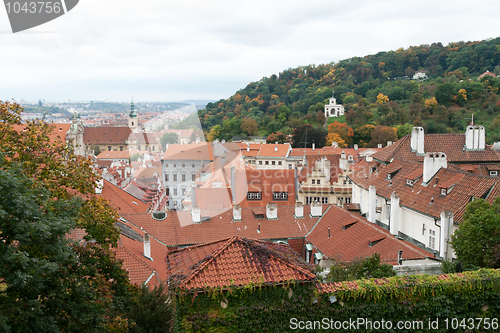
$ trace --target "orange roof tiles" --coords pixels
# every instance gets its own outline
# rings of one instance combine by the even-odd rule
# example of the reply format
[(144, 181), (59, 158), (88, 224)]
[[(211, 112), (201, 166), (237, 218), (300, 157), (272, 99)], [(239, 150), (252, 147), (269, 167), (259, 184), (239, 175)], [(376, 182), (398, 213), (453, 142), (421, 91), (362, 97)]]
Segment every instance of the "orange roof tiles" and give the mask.
[(213, 148), (212, 143), (199, 143), (197, 144), (170, 144), (167, 148), (162, 158), (164, 160), (198, 160), (211, 161), (214, 159), (213, 152)]
[[(319, 218), (310, 216), (310, 206), (304, 206), (304, 218), (295, 218), (295, 206), (279, 206), (277, 212), (278, 220), (268, 220), (265, 216), (265, 207), (247, 208), (241, 208), (241, 221), (237, 222), (233, 221), (233, 209), (202, 212), (202, 216), (212, 216), (209, 220), (193, 225), (190, 212), (176, 211), (169, 211), (165, 220), (159, 221), (152, 218), (150, 214), (120, 214), (121, 217), (159, 239), (163, 243), (173, 247), (187, 245), (199, 244), (218, 240), (225, 237), (235, 236), (266, 240), (288, 238), (297, 238), (304, 237), (312, 228)], [(260, 209), (260, 213), (264, 214), (264, 218), (257, 218), (252, 209)]]
[(300, 260), (297, 255), (287, 250), (283, 245), (243, 238), (235, 236), (210, 243), (190, 247), (169, 253), (167, 263), (170, 268), (170, 274), (179, 274), (182, 279), (179, 284), (179, 288), (192, 289), (200, 289), (218, 287), (240, 286), (252, 283), (281, 283), (291, 281), (311, 281), (315, 280), (316, 275), (306, 268), (306, 264), (299, 265)]
[[(382, 261), (395, 265), (398, 258), (398, 251), (402, 250), (403, 259), (410, 259), (432, 257), (431, 254), (410, 243), (398, 239), (380, 226), (371, 223), (358, 215), (353, 214), (337, 206), (331, 206), (328, 210), (306, 237), (307, 241), (314, 245), (323, 255), (330, 259), (348, 262), (358, 258), (363, 258), (378, 252)], [(371, 246), (370, 242), (377, 242)], [(350, 225), (347, 229), (344, 227)]]
[[(424, 152), (442, 152), (446, 154), (448, 162), (455, 163), (466, 162), (473, 162), (477, 163), (486, 162), (500, 162), (499, 155), (488, 146), (483, 150), (478, 150), (468, 151), (464, 149), (465, 143), (465, 133), (446, 133), (444, 134), (425, 134), (424, 139)], [(391, 145), (372, 155), (373, 158), (384, 162), (390, 162), (392, 158), (398, 159), (423, 162), (424, 156), (411, 151), (411, 135), (407, 135)]]
[(106, 144), (127, 144), (131, 137), (132, 133), (131, 129), (128, 127), (85, 127), (84, 132), (84, 144), (97, 144), (101, 145)]
[[(499, 181), (498, 178), (485, 177), (468, 174), (449, 168), (441, 168), (425, 187), (422, 185), (423, 179), (422, 177), (411, 186), (406, 185), (406, 180), (410, 175), (418, 173), (423, 169), (423, 164), (416, 162), (397, 160), (397, 159), (386, 166), (380, 164), (378, 172), (370, 173), (362, 169), (355, 171), (349, 177), (355, 184), (367, 190), (371, 184), (375, 186), (377, 195), (390, 199), (391, 193), (396, 192), (400, 197), (400, 205), (433, 217), (438, 218), (443, 210), (451, 210), (454, 214), (454, 222), (461, 222), (463, 213), (467, 204), (471, 201), (473, 197), (481, 197), (486, 198), (492, 187)], [(445, 183), (451, 181), (458, 174), (464, 175), (461, 179), (455, 186), (450, 193), (445, 196), (441, 195), (440, 183)], [(389, 181), (387, 178), (386, 168), (393, 167), (393, 165), (401, 166), (401, 170)]]
[(103, 187), (101, 195), (104, 198), (109, 201), (112, 207), (118, 210), (119, 214), (127, 214), (144, 213), (149, 209), (149, 205), (106, 180), (103, 180)]
[(259, 152), (256, 157), (288, 157), (288, 153), (291, 148), (290, 144), (262, 144), (260, 148)]
[(97, 157), (98, 160), (109, 159), (128, 159), (130, 158), (130, 154), (129, 151), (102, 151)]

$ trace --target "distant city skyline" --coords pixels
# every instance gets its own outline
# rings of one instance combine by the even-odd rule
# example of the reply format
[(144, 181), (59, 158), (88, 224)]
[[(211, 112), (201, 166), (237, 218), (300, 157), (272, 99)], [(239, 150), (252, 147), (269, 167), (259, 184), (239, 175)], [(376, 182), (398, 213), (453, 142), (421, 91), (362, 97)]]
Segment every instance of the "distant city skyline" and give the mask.
[(496, 16), (500, 9), (500, 2), (491, 0), (471, 2), (446, 0), (440, 1), (423, 0), (417, 3), (392, 0), (378, 1), (339, 1), (315, 0), (307, 2), (271, 1), (236, 2), (217, 0), (209, 3), (195, 0), (179, 3), (151, 0), (146, 3), (128, 0), (82, 1), (70, 12), (58, 19), (24, 32), (12, 34), (5, 9), (0, 10), (0, 42), (2, 46), (2, 80), (0, 84), (0, 100), (35, 101), (42, 99), (49, 101), (90, 100), (128, 102), (133, 95), (136, 101), (180, 101), (190, 99), (214, 100), (225, 99), (252, 82), (290, 68), (334, 62), (348, 58), (436, 42), (476, 41), (500, 36)]

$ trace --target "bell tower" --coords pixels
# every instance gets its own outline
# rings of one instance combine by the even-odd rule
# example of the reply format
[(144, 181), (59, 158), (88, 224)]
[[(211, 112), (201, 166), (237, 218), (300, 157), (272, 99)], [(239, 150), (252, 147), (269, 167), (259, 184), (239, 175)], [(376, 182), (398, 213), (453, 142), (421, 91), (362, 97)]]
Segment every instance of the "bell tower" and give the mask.
[(138, 124), (137, 114), (135, 111), (133, 99), (132, 97), (131, 108), (128, 120), (128, 126), (132, 131), (133, 132), (137, 132)]

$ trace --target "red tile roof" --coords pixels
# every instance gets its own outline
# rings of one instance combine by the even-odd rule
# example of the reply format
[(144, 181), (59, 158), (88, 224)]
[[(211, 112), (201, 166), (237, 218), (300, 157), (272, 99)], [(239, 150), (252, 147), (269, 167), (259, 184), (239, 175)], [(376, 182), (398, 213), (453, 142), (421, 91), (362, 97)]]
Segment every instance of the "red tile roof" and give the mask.
[[(440, 218), (440, 213), (445, 210), (451, 210), (454, 214), (454, 222), (458, 223), (462, 221), (462, 216), (466, 206), (473, 198), (487, 197), (490, 190), (500, 180), (497, 178), (486, 177), (469, 174), (449, 168), (441, 168), (426, 186), (422, 185), (423, 179), (422, 177), (411, 186), (406, 185), (406, 179), (410, 176), (420, 172), (423, 167), (422, 163), (398, 160), (397, 159), (386, 166), (380, 164), (378, 172), (370, 173), (362, 169), (353, 172), (349, 177), (355, 184), (367, 190), (371, 184), (375, 186), (377, 195), (384, 197), (389, 200), (392, 193), (395, 192), (400, 196), (400, 205), (422, 213), (435, 218)], [(457, 174), (464, 175), (447, 196), (441, 195), (441, 189), (439, 184), (451, 181)], [(393, 176), (390, 182), (387, 178), (386, 168), (394, 168), (394, 165), (401, 166), (400, 171)]]
[(134, 133), (132, 134), (135, 139), (136, 139), (138, 144), (158, 144), (158, 141), (153, 134), (154, 133), (145, 133), (141, 132), (139, 133)]
[[(269, 203), (275, 203), (279, 206), (289, 206), (294, 205), (296, 201), (295, 194), (295, 174), (293, 169), (278, 169), (252, 170), (246, 169), (236, 173), (236, 177), (235, 194), (235, 202), (240, 204), (243, 207), (250, 207), (265, 206)], [(247, 192), (262, 192), (261, 200), (247, 200)], [(287, 200), (274, 200), (273, 192), (288, 192)]]
[[(468, 151), (464, 149), (465, 143), (465, 133), (446, 133), (444, 134), (425, 134), (424, 139), (424, 152), (442, 152), (446, 154), (448, 162), (453, 163), (476, 163), (495, 162), (500, 163), (499, 155), (487, 145), (484, 150), (478, 150)], [(384, 162), (389, 162), (393, 159), (397, 159), (423, 162), (424, 156), (411, 151), (411, 135), (407, 135), (391, 145), (372, 155), (373, 158)]]
[[(215, 241), (224, 238), (235, 236), (266, 240), (289, 238), (303, 238), (312, 228), (319, 218), (310, 216), (310, 206), (304, 206), (304, 218), (295, 218), (295, 206), (282, 206), (277, 209), (278, 220), (268, 220), (265, 215), (265, 207), (260, 207), (264, 215), (264, 218), (257, 218), (252, 209), (255, 208), (241, 208), (242, 220), (237, 222), (233, 221), (233, 210), (218, 210), (202, 212), (202, 216), (212, 216), (209, 220), (194, 225), (189, 211), (169, 211), (165, 220), (159, 221), (152, 218), (150, 214), (120, 214), (121, 217), (137, 226), (157, 238), (169, 247), (183, 246)], [(328, 207), (323, 206), (323, 211)]]
[(197, 144), (170, 144), (167, 148), (161, 160), (198, 160), (211, 161), (214, 159), (213, 152), (213, 143), (199, 143)]
[(290, 144), (262, 144), (260, 148), (259, 152), (256, 157), (270, 157), (279, 158), (279, 157), (283, 158), (288, 157), (288, 152), (291, 148)]
[(149, 205), (132, 195), (121, 189), (115, 185), (106, 180), (103, 180), (103, 187), (102, 191), (101, 196), (110, 202), (111, 206), (116, 209), (117, 209), (119, 214), (127, 214), (144, 213), (149, 209)]
[(132, 137), (132, 130), (128, 127), (85, 127), (84, 132), (84, 144), (96, 144), (100, 145), (107, 144), (126, 144)]
[[(69, 130), (71, 126), (71, 123), (50, 123), (49, 125), (53, 126), (52, 130), (49, 134), (49, 139), (51, 143), (55, 143), (56, 139), (60, 139), (62, 142), (66, 142), (66, 134)], [(24, 124), (20, 125), (14, 124), (12, 128), (18, 132), (24, 131), (26, 129), (27, 125), (28, 124)]]
[(297, 264), (300, 260), (297, 255), (285, 250), (283, 245), (238, 237), (235, 236), (214, 242), (190, 247), (169, 253), (167, 263), (170, 269), (169, 274), (178, 274), (181, 278), (178, 287), (188, 289), (198, 289), (219, 287), (240, 286), (252, 283), (268, 283), (273, 284), (294, 281), (314, 281), (316, 275), (307, 269), (305, 263), (301, 265)]
[(130, 154), (129, 151), (102, 151), (97, 157), (98, 160), (104, 160), (109, 159), (107, 160), (116, 159), (128, 159), (130, 158)]
[[(357, 258), (363, 258), (378, 252), (382, 261), (395, 265), (397, 264), (398, 254), (399, 249), (403, 251), (402, 255), (403, 259), (411, 259), (433, 257), (430, 253), (421, 249), (417, 246), (401, 240), (392, 235), (385, 229), (377, 225), (371, 223), (358, 215), (353, 214), (337, 206), (331, 206), (328, 210), (306, 237), (307, 241), (314, 245), (323, 255), (330, 259), (349, 262)], [(347, 229), (344, 227), (350, 225)], [(377, 242), (372, 245), (371, 242)]]

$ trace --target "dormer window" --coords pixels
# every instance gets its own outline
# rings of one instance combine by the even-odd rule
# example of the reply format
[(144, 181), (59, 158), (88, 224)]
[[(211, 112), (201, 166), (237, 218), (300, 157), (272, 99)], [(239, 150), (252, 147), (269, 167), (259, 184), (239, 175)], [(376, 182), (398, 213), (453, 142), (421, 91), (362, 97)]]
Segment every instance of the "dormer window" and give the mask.
[(407, 179), (406, 182), (407, 185), (412, 186), (413, 186), (414, 183), (412, 179)]
[(353, 161), (353, 156), (351, 155), (348, 156), (348, 161)]
[(247, 200), (261, 200), (261, 192), (248, 192), (247, 195)]
[(489, 172), (490, 176), (494, 177), (498, 176), (498, 171), (496, 170), (490, 170)]
[(446, 196), (447, 195), (447, 191), (444, 187), (442, 190), (441, 188), (441, 194), (442, 196)]
[(371, 166), (370, 173), (374, 173), (376, 170), (376, 166), (373, 166), (372, 168)]
[(287, 200), (288, 198), (288, 193), (286, 192), (273, 192), (273, 200)]
[(391, 180), (392, 176), (391, 174), (388, 174), (387, 177), (388, 180)]

